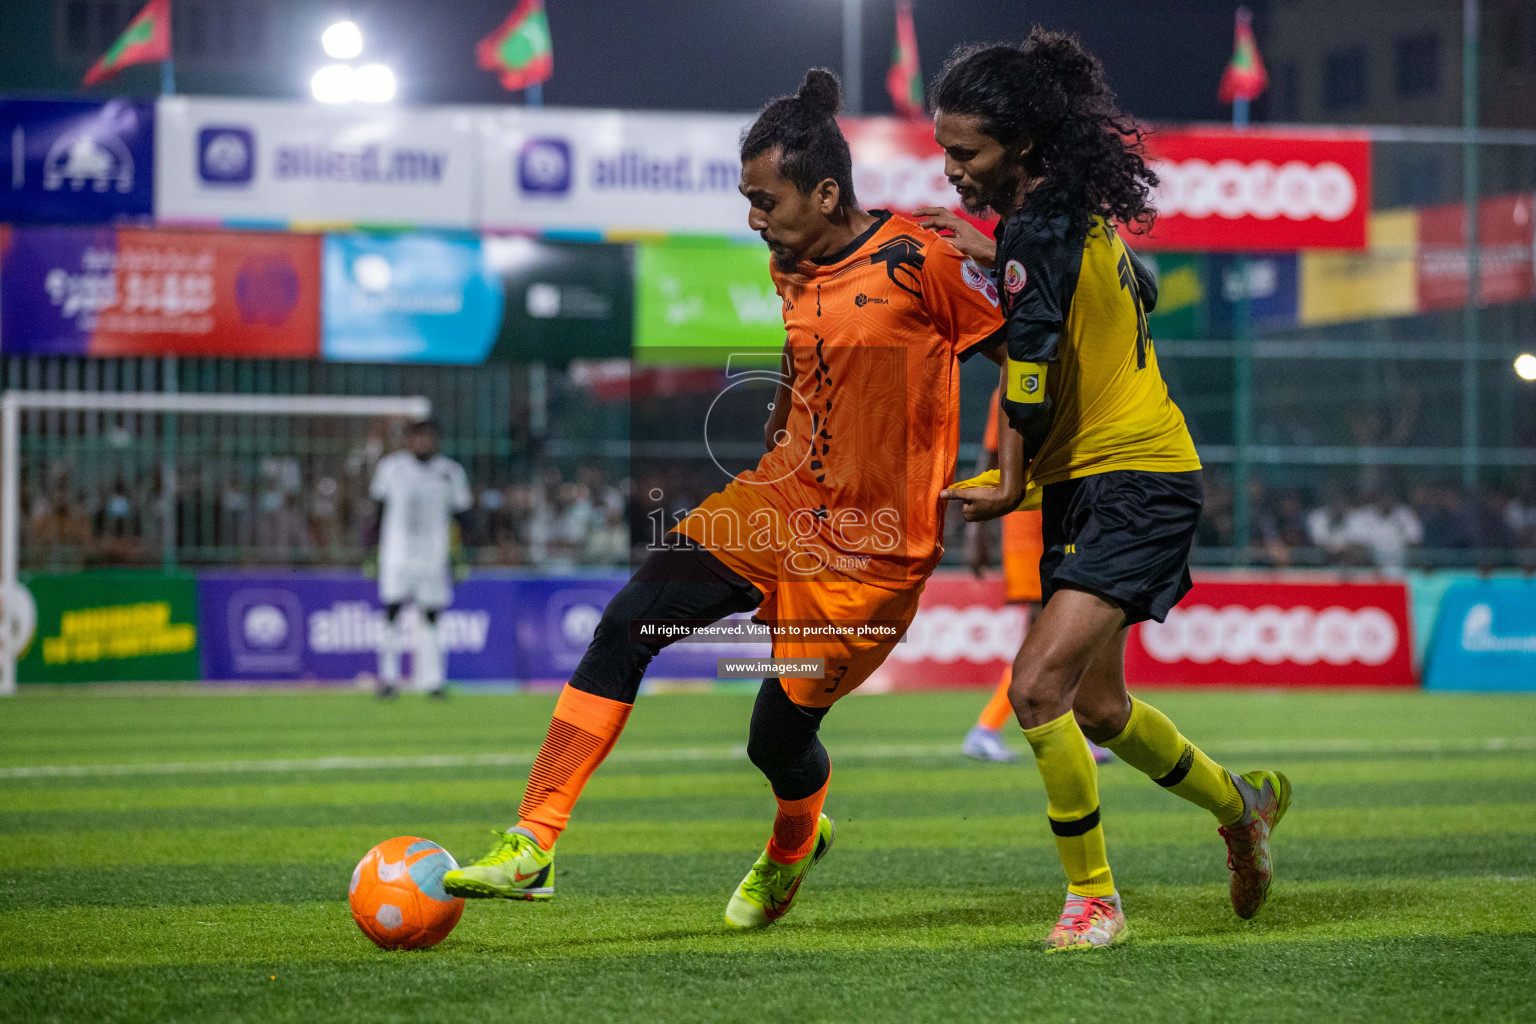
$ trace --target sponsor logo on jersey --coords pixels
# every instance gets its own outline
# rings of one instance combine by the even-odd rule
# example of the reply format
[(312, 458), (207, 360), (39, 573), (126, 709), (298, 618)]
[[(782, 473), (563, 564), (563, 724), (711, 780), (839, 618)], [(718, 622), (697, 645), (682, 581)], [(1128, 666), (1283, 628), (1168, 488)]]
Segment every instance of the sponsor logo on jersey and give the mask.
[(995, 287), (989, 275), (981, 269), (974, 259), (967, 258), (961, 265), (961, 270), (964, 281), (971, 288), (985, 295), (991, 304), (995, 307), (999, 305), (999, 297)]
[(868, 296), (861, 292), (856, 297), (854, 302), (857, 307), (861, 308), (868, 304), (889, 304), (889, 299)]

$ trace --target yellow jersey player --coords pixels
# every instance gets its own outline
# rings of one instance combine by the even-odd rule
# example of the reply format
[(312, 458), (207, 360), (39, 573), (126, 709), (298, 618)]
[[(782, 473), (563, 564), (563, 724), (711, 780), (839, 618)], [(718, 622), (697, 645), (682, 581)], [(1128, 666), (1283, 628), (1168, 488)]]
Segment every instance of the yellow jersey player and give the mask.
[(1191, 586), (1187, 564), (1202, 503), (1201, 465), (1180, 411), (1169, 398), (1145, 320), (1156, 282), (1118, 235), (1115, 224), (1150, 223), (1156, 178), (1141, 156), (1141, 130), (1117, 106), (1099, 64), (1073, 37), (1036, 29), (1023, 45), (967, 48), (949, 60), (935, 94), (935, 138), (946, 154), (946, 174), (969, 210), (994, 209), (1000, 216), (995, 259), (1007, 323), (1001, 406), (1010, 427), (999, 436), (999, 480), (993, 485), (947, 489), (946, 496), (963, 502), (966, 520), (993, 519), (1018, 507), (1028, 481), (1042, 488), (1042, 612), (1015, 659), (1009, 698), (1043, 777), (1049, 821), (1069, 883), (1065, 908), (1045, 944), (1052, 950), (1104, 947), (1126, 936), (1125, 919), (1107, 857), (1094, 765), (1083, 734), (1170, 791), (1212, 812), (1227, 843), (1232, 908), (1249, 919), (1265, 902), (1272, 876), (1269, 836), (1290, 803), (1290, 783), (1276, 771), (1231, 774), (1187, 740), (1164, 714), (1126, 693), (1124, 652), (1129, 625), (1163, 617)]

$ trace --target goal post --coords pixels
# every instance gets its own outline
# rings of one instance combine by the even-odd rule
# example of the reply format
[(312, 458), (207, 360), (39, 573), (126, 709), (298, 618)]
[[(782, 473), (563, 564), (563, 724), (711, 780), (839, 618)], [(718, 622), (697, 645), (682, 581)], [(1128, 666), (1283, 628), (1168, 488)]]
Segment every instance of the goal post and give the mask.
[[(0, 697), (16, 693), (17, 662), (32, 636), (36, 610), (20, 583), (22, 416), (23, 411), (108, 414), (249, 416), (260, 417), (342, 417), (419, 420), (431, 416), (431, 401), (423, 396), (399, 396), (317, 395), (9, 390), (0, 395)], [(173, 441), (177, 424), (169, 419), (161, 428)], [(174, 522), (174, 515), (166, 514), (166, 522)]]

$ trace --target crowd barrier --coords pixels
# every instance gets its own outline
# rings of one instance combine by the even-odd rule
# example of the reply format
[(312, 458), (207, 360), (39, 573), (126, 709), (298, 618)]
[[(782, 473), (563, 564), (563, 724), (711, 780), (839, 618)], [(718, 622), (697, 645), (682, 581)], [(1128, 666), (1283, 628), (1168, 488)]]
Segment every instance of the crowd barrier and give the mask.
[[(1536, 579), (1438, 575), (1401, 581), (1349, 581), (1320, 575), (1205, 573), (1166, 621), (1133, 627), (1127, 650), (1126, 675), (1133, 686), (1416, 686), (1437, 690), (1536, 690)], [(354, 572), (175, 572), (95, 571), (24, 579), (36, 611), (36, 628), (17, 665), (21, 683), (160, 681), (350, 683), (373, 672), (383, 617), (375, 583)], [(577, 665), (606, 604), (627, 578), (618, 570), (566, 574), (480, 575), (463, 582), (439, 622), (450, 678), (463, 682), (559, 686)], [(904, 640), (865, 686), (867, 692), (994, 685), (1016, 651), (1026, 629), (1023, 609), (1002, 602), (999, 582), (945, 570), (928, 581), (918, 615)], [(714, 680), (719, 659), (768, 656), (766, 640), (680, 642), (662, 651), (647, 674), (652, 681)], [(403, 623), (408, 647), (417, 619), (407, 611)]]

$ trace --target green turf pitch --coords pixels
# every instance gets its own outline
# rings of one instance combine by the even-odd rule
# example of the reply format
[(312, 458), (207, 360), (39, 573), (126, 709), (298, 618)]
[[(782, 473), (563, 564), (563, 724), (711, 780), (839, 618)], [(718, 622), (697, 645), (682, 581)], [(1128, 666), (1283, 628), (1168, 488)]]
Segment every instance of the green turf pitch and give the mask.
[(1295, 783), (1294, 803), (1274, 842), (1279, 878), (1267, 908), (1252, 922), (1237, 921), (1227, 905), (1224, 853), (1210, 818), (1118, 763), (1100, 771), (1106, 835), (1132, 932), (1127, 945), (1095, 954), (1044, 955), (1038, 948), (1064, 892), (1034, 766), (976, 765), (954, 753), (984, 693), (856, 697), (839, 704), (823, 730), (835, 767), (827, 809), (838, 821), (838, 845), (808, 881), (791, 916), (762, 933), (730, 934), (720, 921), (727, 897), (767, 838), (772, 795), (742, 754), (750, 696), (664, 695), (642, 699), (615, 754), (593, 780), (559, 849), (557, 900), (545, 905), (472, 902), (450, 939), (426, 953), (382, 953), (351, 922), (344, 897), (351, 866), (373, 843), (397, 834), (422, 834), (469, 861), (489, 847), (489, 827), (510, 823), (553, 698), (478, 695), (380, 704), (352, 694), (135, 696), (50, 692), (0, 703), (0, 1021), (776, 1021), (1379, 1021), (1536, 1020), (1536, 697), (1156, 692), (1150, 698), (1226, 765), (1284, 769)]

